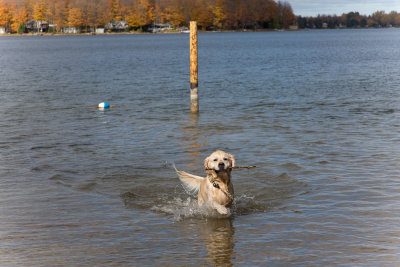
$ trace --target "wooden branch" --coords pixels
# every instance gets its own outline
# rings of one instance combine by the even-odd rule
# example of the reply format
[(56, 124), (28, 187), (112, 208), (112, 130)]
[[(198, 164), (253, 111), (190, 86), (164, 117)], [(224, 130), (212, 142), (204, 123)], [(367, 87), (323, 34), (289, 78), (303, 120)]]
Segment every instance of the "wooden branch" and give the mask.
[(253, 165), (251, 166), (235, 166), (230, 168), (233, 169), (237, 169), (235, 168), (240, 169), (245, 169), (243, 168), (248, 169), (257, 167)]
[[(250, 166), (238, 166), (230, 167), (230, 169), (248, 169), (257, 167), (253, 165), (252, 165)], [(204, 170), (213, 170), (215, 169), (211, 169), (207, 168)]]

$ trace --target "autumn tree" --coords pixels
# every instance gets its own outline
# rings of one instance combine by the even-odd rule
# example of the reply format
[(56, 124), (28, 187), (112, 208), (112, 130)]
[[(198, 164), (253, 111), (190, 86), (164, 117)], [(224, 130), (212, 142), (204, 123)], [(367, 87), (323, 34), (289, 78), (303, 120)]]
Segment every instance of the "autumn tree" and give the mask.
[(387, 25), (395, 26), (399, 26), (400, 24), (400, 13), (399, 15), (396, 11), (392, 11), (388, 14), (384, 14), (383, 18), (382, 20), (384, 25), (389, 26)]
[(173, 26), (175, 27), (185, 23), (186, 19), (185, 14), (185, 8), (184, 10), (185, 5), (184, 0), (173, 0), (167, 2), (168, 4), (161, 14), (162, 18)]
[(216, 0), (214, 10), (213, 8), (214, 20), (214, 25), (218, 28), (224, 28), (226, 22), (228, 17), (227, 10), (227, 0)]
[[(15, 9), (14, 18), (11, 28), (12, 32), (18, 32), (21, 24), (23, 25), (25, 23), (29, 20), (28, 13), (25, 7), (26, 6), (20, 6)], [(20, 31), (19, 33), (21, 33)]]
[(4, 27), (5, 29), (10, 30), (10, 27), (13, 20), (13, 12), (12, 8), (10, 4), (4, 1), (1, 1), (0, 4), (0, 27)]
[(42, 21), (46, 19), (46, 15), (48, 11), (47, 8), (46, 2), (42, 1), (34, 4), (33, 9), (33, 19), (37, 20)]
[(208, 0), (191, 0), (189, 3), (189, 10), (190, 8), (189, 16), (190, 20), (194, 20), (197, 21), (199, 27), (203, 29), (206, 29), (212, 26), (214, 21), (213, 14), (213, 7)]
[(249, 2), (248, 4), (246, 0), (241, 0), (238, 2), (237, 13), (237, 18), (239, 22), (239, 26), (240, 24), (243, 28), (247, 28), (247, 26), (255, 24), (252, 16), (252, 11), (249, 9), (255, 6), (252, 2), (255, 2), (251, 0), (249, 0)]
[(57, 0), (53, 0), (55, 1), (49, 1), (47, 5), (46, 20), (47, 21), (52, 24), (54, 23), (55, 18), (57, 10), (57, 4), (56, 6)]
[(110, 5), (111, 20), (114, 21), (118, 21), (122, 20), (121, 11), (120, 1), (118, 0), (111, 0)]
[(139, 0), (139, 4), (144, 8), (145, 16), (148, 19), (149, 23), (153, 22), (154, 20), (155, 2), (155, 0)]
[(147, 25), (148, 25), (149, 21), (147, 17), (143, 11), (145, 11), (144, 10), (142, 6), (137, 6), (137, 7), (132, 9), (128, 15), (126, 19), (129, 25), (134, 28), (141, 28)]
[(279, 17), (279, 9), (278, 5), (275, 1), (271, 0), (255, 0), (254, 7), (253, 5), (254, 10), (252, 11), (253, 15), (252, 16), (258, 25), (264, 28), (270, 27), (271, 28), (276, 28), (276, 22)]
[[(101, 0), (82, 0), (78, 2), (77, 2), (72, 6), (81, 10), (82, 14), (83, 25), (86, 27), (86, 31), (88, 31), (90, 27), (91, 28), (97, 28), (102, 20), (101, 4)], [(112, 16), (110, 11), (109, 17), (111, 18)], [(110, 3), (110, 8), (111, 6), (111, 1)]]
[(135, 8), (131, 8), (126, 18), (126, 20), (131, 27), (135, 28), (139, 28), (141, 26), (140, 24), (140, 20), (139, 15)]
[(385, 12), (383, 11), (377, 11), (372, 14), (372, 20), (373, 26), (378, 27), (382, 26), (383, 25)]
[(31, 0), (23, 0), (22, 6), (26, 9), (28, 17), (28, 18), (32, 18), (33, 16), (33, 5)]
[(237, 4), (239, 0), (228, 0), (226, 3), (225, 9), (226, 11), (227, 17), (225, 21), (225, 27), (226, 29), (229, 28), (233, 29), (238, 28), (239, 22), (238, 24), (237, 13)]
[(289, 2), (285, 1), (283, 2), (279, 1), (278, 4), (278, 13), (280, 26), (283, 28), (287, 28), (295, 22), (296, 18), (296, 17), (293, 12), (292, 8)]
[(154, 20), (155, 2), (152, 0), (138, 0), (134, 6), (129, 10), (129, 14), (125, 17), (128, 23), (131, 27), (138, 28), (142, 28), (152, 23)]
[(102, 13), (102, 7), (104, 7), (104, 5), (101, 5), (101, 0), (93, 0), (89, 2), (88, 11), (88, 23), (95, 28), (96, 28), (103, 24), (104, 25), (105, 23), (103, 13), (104, 15), (104, 10)]
[(83, 26), (84, 24), (83, 15), (81, 9), (77, 8), (73, 8), (69, 10), (68, 23), (69, 26), (79, 28)]
[(397, 14), (394, 15), (393, 21), (390, 23), (394, 23), (392, 24), (395, 25), (399, 27), (400, 25), (400, 13), (395, 12), (393, 12)]
[(57, 30), (60, 31), (65, 27), (67, 26), (68, 22), (68, 18), (70, 6), (70, 1), (68, 0), (60, 0), (56, 1), (56, 10), (53, 23), (57, 25)]

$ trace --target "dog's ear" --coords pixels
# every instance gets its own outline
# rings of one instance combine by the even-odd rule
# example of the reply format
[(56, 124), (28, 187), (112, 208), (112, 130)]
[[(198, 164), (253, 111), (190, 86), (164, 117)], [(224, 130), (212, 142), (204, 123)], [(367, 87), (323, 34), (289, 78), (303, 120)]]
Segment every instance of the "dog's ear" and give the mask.
[(229, 154), (227, 154), (229, 159), (230, 159), (231, 163), (231, 167), (235, 167), (235, 159), (233, 155)]
[(207, 157), (204, 161), (204, 167), (205, 169), (209, 169), (209, 166), (208, 166), (210, 159), (210, 157)]

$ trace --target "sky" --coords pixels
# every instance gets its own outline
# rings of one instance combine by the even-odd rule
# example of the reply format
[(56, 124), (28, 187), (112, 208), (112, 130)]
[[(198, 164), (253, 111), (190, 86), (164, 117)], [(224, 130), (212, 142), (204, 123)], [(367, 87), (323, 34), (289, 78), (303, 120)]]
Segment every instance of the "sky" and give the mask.
[(362, 15), (371, 15), (377, 11), (384, 11), (389, 14), (392, 11), (396, 11), (400, 13), (400, 0), (288, 0), (292, 7), (295, 15), (307, 16), (328, 15), (341, 15), (344, 13), (354, 12), (358, 12)]

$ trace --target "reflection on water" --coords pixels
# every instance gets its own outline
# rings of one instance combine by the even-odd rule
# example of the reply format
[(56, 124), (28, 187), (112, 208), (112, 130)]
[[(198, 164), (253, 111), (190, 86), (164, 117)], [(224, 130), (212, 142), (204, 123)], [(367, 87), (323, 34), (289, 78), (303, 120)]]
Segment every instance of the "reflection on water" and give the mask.
[(232, 223), (232, 219), (228, 218), (224, 219), (213, 219), (211, 218), (201, 223), (200, 228), (201, 234), (200, 236), (207, 250), (207, 262), (213, 266), (233, 266), (232, 257), (234, 249), (234, 236), (235, 230)]
[(200, 132), (198, 128), (198, 124), (199, 114), (194, 113), (190, 113), (190, 118), (188, 122), (183, 125), (183, 133), (181, 145), (183, 145), (183, 151), (188, 154), (189, 164), (186, 166), (191, 169), (195, 169), (202, 165), (202, 162), (199, 162), (199, 156), (201, 152), (201, 148), (207, 145), (206, 138), (200, 135)]

